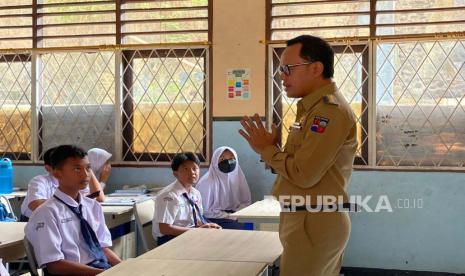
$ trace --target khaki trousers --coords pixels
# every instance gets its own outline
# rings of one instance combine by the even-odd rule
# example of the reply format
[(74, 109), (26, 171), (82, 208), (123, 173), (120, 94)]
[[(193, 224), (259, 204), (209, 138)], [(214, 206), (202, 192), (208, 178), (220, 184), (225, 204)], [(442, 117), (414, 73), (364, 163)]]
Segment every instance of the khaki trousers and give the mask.
[(349, 238), (351, 226), (349, 215), (345, 212), (321, 212), (313, 213), (305, 211), (298, 211), (296, 212), (281, 212), (280, 217), (279, 235), (283, 248), (283, 253), (281, 257), (280, 272), (280, 276), (338, 276), (342, 263), (343, 254)]

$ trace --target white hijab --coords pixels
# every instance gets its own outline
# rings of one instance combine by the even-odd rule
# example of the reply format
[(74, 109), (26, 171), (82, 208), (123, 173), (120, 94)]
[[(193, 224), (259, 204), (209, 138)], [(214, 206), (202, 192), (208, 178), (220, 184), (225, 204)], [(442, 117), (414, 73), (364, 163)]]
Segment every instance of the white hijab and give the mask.
[(102, 149), (98, 148), (93, 148), (88, 151), (88, 157), (91, 167), (91, 168), (95, 175), (97, 179), (100, 179), (100, 175), (101, 175), (104, 164), (111, 158), (112, 154)]
[[(250, 190), (245, 177), (239, 165), (239, 161), (236, 153), (232, 148), (223, 146), (216, 149), (213, 154), (210, 166), (208, 171), (199, 181), (195, 188), (199, 190), (202, 196), (202, 202), (204, 213), (207, 218), (223, 218), (228, 216), (228, 213), (224, 212), (224, 210), (230, 210), (237, 211), (251, 204), (251, 197)], [(218, 165), (219, 158), (226, 149), (232, 152), (236, 160), (236, 166), (234, 170), (227, 174), (220, 171)]]

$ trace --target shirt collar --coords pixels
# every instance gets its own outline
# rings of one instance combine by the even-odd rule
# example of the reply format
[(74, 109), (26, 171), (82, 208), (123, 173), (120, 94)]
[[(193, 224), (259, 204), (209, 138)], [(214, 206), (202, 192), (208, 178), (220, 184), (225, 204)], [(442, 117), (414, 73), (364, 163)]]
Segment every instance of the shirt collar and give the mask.
[(323, 97), (329, 94), (330, 94), (334, 93), (337, 89), (336, 85), (332, 80), (331, 83), (324, 86), (309, 94), (301, 99), (297, 104), (298, 109), (302, 109), (302, 108), (306, 111), (308, 111)]
[(175, 191), (178, 196), (182, 196), (183, 193), (187, 193), (188, 195), (192, 195), (193, 190), (193, 186), (190, 193), (188, 192), (187, 191), (183, 185), (177, 180), (176, 179), (175, 186)]
[(57, 189), (54, 194), (54, 196), (58, 197), (60, 199), (65, 203), (70, 206), (74, 207), (78, 207), (80, 202), (82, 204), (81, 195), (80, 193), (78, 193), (78, 199), (79, 203), (77, 202), (72, 198), (68, 195)]

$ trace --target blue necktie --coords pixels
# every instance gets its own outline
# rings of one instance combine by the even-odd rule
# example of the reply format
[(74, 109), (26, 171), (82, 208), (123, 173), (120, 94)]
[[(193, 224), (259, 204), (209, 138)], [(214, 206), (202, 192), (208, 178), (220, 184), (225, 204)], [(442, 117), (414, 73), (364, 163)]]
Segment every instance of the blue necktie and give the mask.
[(54, 195), (54, 197), (65, 205), (77, 216), (80, 221), (81, 231), (86, 244), (87, 244), (92, 255), (95, 259), (90, 265), (94, 267), (103, 269), (107, 269), (111, 267), (108, 262), (108, 261), (98, 240), (95, 233), (89, 223), (83, 218), (82, 211), (82, 206), (80, 203), (78, 207), (74, 207), (67, 204), (61, 199)]
[(197, 211), (199, 215), (199, 217), (202, 223), (205, 224), (209, 222), (203, 217), (203, 216), (201, 213), (199, 208), (195, 202), (190, 198), (189, 197), (187, 193), (185, 193), (181, 194), (185, 197), (191, 206), (192, 208), (194, 221), (195, 227), (198, 227), (197, 221), (197, 217), (196, 212)]

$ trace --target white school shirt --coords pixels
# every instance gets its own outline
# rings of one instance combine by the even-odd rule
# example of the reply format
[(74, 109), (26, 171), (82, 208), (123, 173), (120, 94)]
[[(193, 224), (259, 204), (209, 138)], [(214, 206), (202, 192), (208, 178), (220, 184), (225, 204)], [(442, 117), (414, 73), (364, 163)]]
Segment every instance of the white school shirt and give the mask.
[[(54, 194), (57, 189), (59, 184), (58, 180), (54, 176), (50, 174), (44, 175), (39, 175), (32, 178), (28, 185), (28, 188), (26, 196), (21, 205), (21, 214), (27, 217), (31, 217), (33, 211), (28, 207), (30, 203), (36, 200), (44, 200), (51, 198)], [(90, 191), (88, 187), (80, 191), (83, 195), (87, 195)]]
[[(199, 208), (202, 215), (203, 213), (202, 204), (200, 192), (193, 187), (191, 189), (189, 194), (179, 181), (175, 181), (159, 192), (155, 199), (155, 209), (152, 228), (152, 234), (155, 239), (164, 235), (160, 232), (159, 223), (164, 223), (184, 227), (195, 227), (192, 208), (188, 201), (182, 194), (186, 192)], [(197, 222), (200, 223), (201, 221), (199, 214), (197, 214)]]
[(7, 276), (11, 275), (9, 273), (3, 265), (2, 260), (0, 257), (0, 276)]
[[(94, 260), (84, 239), (81, 230), (80, 221), (76, 215), (65, 205), (54, 197), (52, 197), (34, 211), (25, 228), (26, 238), (30, 241), (33, 246), (38, 265), (42, 267), (48, 263), (60, 260), (67, 260), (84, 264), (88, 264)], [(79, 200), (82, 205), (82, 210), (83, 216), (93, 229), (102, 248), (109, 247), (112, 245), (111, 236), (105, 222), (103, 211), (101, 205), (96, 201), (79, 194)], [(57, 189), (55, 195), (69, 205), (75, 207), (79, 205), (74, 199)]]

